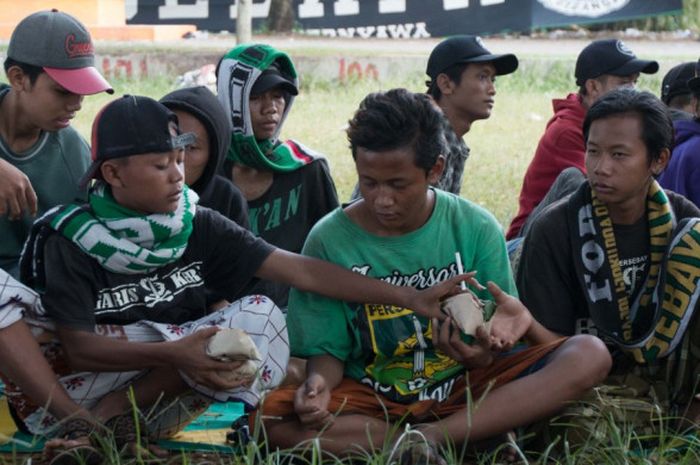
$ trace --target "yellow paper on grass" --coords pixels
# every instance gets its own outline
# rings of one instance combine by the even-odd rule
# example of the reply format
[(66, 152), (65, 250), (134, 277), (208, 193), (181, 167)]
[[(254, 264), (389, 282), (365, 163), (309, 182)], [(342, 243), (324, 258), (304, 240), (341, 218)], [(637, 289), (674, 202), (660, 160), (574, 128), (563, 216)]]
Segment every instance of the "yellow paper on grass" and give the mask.
[(0, 399), (0, 444), (4, 444), (8, 442), (17, 430), (14, 422), (11, 417), (7, 403), (7, 399), (4, 395)]
[(229, 427), (228, 429), (214, 429), (190, 431), (182, 431), (173, 436), (171, 440), (175, 441), (210, 444), (226, 445), (226, 434), (231, 431)]

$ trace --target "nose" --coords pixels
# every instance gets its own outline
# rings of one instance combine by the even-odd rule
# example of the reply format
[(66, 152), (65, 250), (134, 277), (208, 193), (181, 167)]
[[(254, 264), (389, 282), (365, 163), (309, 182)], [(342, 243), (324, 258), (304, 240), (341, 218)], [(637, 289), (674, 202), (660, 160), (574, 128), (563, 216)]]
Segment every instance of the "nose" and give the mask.
[(495, 83), (492, 79), (491, 81), (490, 79), (489, 84), (487, 91), (489, 95), (493, 96), (496, 94), (496, 90)]
[(276, 114), (279, 110), (278, 103), (278, 99), (265, 95), (263, 101), (263, 114)]
[(375, 199), (375, 205), (380, 208), (386, 208), (394, 205), (394, 199), (393, 195), (392, 190), (385, 186), (380, 186), (378, 189), (377, 195)]
[(84, 96), (76, 94), (71, 94), (68, 99), (68, 103), (67, 108), (70, 112), (77, 112), (81, 109), (82, 103)]
[(610, 157), (604, 154), (594, 159), (593, 170), (594, 173), (600, 175), (605, 175), (609, 174), (611, 165), (610, 163)]
[(171, 164), (171, 168), (169, 173), (170, 177), (170, 182), (174, 184), (184, 182), (184, 161), (180, 162), (181, 161), (177, 161)]

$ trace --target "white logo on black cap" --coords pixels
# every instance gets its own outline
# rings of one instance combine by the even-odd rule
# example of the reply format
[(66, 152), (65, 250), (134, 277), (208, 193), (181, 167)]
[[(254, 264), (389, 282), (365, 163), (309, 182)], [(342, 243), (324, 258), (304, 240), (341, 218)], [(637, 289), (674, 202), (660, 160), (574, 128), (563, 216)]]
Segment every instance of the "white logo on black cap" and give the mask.
[(486, 48), (483, 42), (481, 37), (480, 36), (476, 36), (475, 39), (475, 41), (480, 47), (485, 48)]
[(616, 40), (616, 47), (619, 52), (626, 55), (633, 57), (635, 57), (634, 53), (632, 51), (625, 43), (620, 40)]
[(538, 0), (544, 7), (557, 13), (569, 16), (580, 16), (594, 18), (602, 16), (618, 10), (629, 4), (630, 0), (608, 0), (604, 1), (596, 0)]

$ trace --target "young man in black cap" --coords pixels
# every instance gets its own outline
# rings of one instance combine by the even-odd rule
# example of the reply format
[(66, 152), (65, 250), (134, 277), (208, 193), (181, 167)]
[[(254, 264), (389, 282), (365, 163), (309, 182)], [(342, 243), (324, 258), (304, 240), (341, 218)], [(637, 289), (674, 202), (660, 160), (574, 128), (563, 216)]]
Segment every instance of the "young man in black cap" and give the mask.
[(668, 167), (659, 178), (659, 182), (663, 187), (683, 195), (700, 207), (700, 60), (696, 63), (692, 63), (694, 76), (685, 82), (692, 95), (693, 108), (690, 120), (682, 120), (674, 122), (675, 136), (675, 144)]
[[(445, 141), (445, 165), (441, 177), (436, 181), (435, 186), (445, 191), (460, 195), (465, 164), (470, 151), (463, 139), (474, 121), (489, 118), (494, 104), (496, 76), (510, 74), (518, 68), (518, 58), (512, 54), (492, 54), (484, 45), (480, 37), (471, 35), (457, 35), (441, 41), (432, 51), (427, 64), (426, 74), (431, 78), (425, 83), (428, 87), (427, 91), (441, 109), (445, 118), (442, 125)], [(362, 195), (357, 185), (352, 194), (353, 200)]]
[[(191, 133), (179, 134), (176, 116), (161, 104), (147, 97), (125, 96), (103, 107), (93, 123), (93, 163), (82, 182), (97, 178), (86, 204), (71, 204), (52, 210), (35, 223), (20, 265), (23, 282), (39, 291), (48, 316), (55, 324), (62, 351), (52, 350), (51, 361), (72, 396), (101, 420), (118, 419), (107, 424), (120, 425), (133, 421), (121, 415), (130, 408), (122, 389), (134, 386), (137, 405), (149, 406), (163, 395), (170, 398), (192, 388), (197, 394), (179, 401), (191, 415), (211, 400), (239, 399), (253, 409), (263, 392), (276, 386), (283, 378), (289, 353), (284, 316), (268, 298), (258, 295), (246, 297), (217, 312), (208, 313), (204, 289), (225, 295), (239, 291), (255, 276), (342, 299), (362, 299), (410, 306), (425, 315), (440, 316), (439, 299), (470, 275), (461, 275), (424, 291), (391, 285), (350, 272), (332, 264), (277, 249), (214, 211), (197, 206), (198, 196), (184, 184), (184, 148), (195, 139)], [(227, 377), (240, 363), (210, 359), (206, 349), (209, 339), (221, 328), (240, 328), (248, 332), (260, 353), (256, 375)], [(47, 424), (40, 408), (15, 397), (11, 400), (25, 426), (33, 432), (41, 431)], [(167, 435), (189, 418), (179, 407), (160, 414), (150, 429)], [(134, 429), (124, 437), (134, 439)]]
[(80, 22), (68, 14), (52, 10), (37, 12), (23, 19), (14, 30), (10, 41), (4, 66), (9, 85), (0, 89), (0, 238), (0, 267), (16, 277), (20, 252), (36, 214), (40, 215), (53, 206), (71, 201), (85, 193), (78, 190), (76, 181), (89, 165), (89, 146), (70, 125), (71, 120), (80, 109), (83, 96), (111, 90), (110, 86), (94, 67), (94, 50), (89, 33)]
[(471, 35), (457, 35), (444, 40), (433, 49), (428, 60), (426, 72), (430, 79), (427, 83), (428, 92), (442, 110), (449, 124), (445, 124), (444, 131), (447, 144), (445, 156), (445, 168), (441, 177), (435, 187), (459, 195), (461, 188), (465, 163), (469, 155), (469, 149), (462, 138), (469, 131), (473, 122), (490, 117), (496, 92), (495, 84), (496, 76), (513, 73), (518, 67), (517, 57), (512, 54), (492, 54), (485, 46), (480, 37)]
[[(565, 99), (553, 99), (554, 115), (547, 124), (545, 132), (540, 140), (534, 156), (526, 172), (519, 197), (519, 211), (512, 221), (506, 235), (508, 240), (524, 235), (526, 228), (526, 222), (538, 205), (544, 205), (569, 193), (583, 181), (584, 165), (584, 147), (582, 125), (587, 109), (597, 100), (611, 90), (622, 86), (634, 87), (640, 73), (652, 74), (658, 71), (659, 67), (656, 61), (640, 60), (621, 40), (611, 39), (595, 40), (583, 49), (577, 59), (575, 70), (576, 83), (579, 87), (579, 92), (569, 94)], [(561, 173), (563, 177), (554, 189), (551, 188)]]
[(672, 119), (675, 121), (684, 120), (692, 120), (695, 109), (695, 98), (688, 86), (688, 81), (695, 76), (696, 62), (686, 62), (675, 66), (664, 76), (661, 89), (661, 100), (669, 107)]

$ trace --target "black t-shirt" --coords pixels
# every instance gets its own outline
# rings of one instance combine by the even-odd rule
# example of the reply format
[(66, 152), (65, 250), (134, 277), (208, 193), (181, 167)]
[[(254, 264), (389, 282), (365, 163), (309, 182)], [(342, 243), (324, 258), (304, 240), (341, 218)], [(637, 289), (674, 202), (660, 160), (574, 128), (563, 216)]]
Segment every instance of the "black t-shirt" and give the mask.
[[(294, 171), (286, 173), (275, 173), (272, 185), (263, 195), (256, 199), (248, 202), (250, 228), (252, 232), (271, 244), (282, 249), (296, 253), (300, 253), (307, 236), (316, 222), (339, 205), (336, 191), (325, 159), (320, 158)], [(289, 286), (279, 283), (261, 280), (251, 292), (269, 296), (279, 307), (286, 307), (288, 298)]]
[(110, 272), (60, 234), (54, 234), (46, 241), (45, 254), (46, 288), (42, 301), (49, 316), (61, 325), (77, 329), (92, 330), (95, 324), (114, 324), (125, 325), (141, 320), (178, 324), (197, 319), (207, 315), (205, 287), (223, 296), (235, 294), (245, 287), (274, 248), (217, 212), (198, 206), (186, 251), (180, 259), (151, 273), (127, 275)]
[[(578, 232), (569, 229), (567, 214), (567, 197), (549, 206), (533, 224), (525, 239), (516, 281), (520, 298), (536, 319), (550, 330), (565, 335), (576, 334), (576, 324), (590, 319), (586, 298), (577, 278), (573, 258), (573, 238)], [(636, 298), (648, 271), (649, 261), (649, 234), (645, 216), (637, 223), (628, 226), (614, 225), (615, 236), (627, 289), (632, 301)], [(668, 197), (677, 220), (690, 217), (700, 217), (700, 210), (692, 203), (681, 195), (666, 190)], [(652, 315), (637, 315), (634, 327), (643, 328), (642, 324), (649, 321)]]

